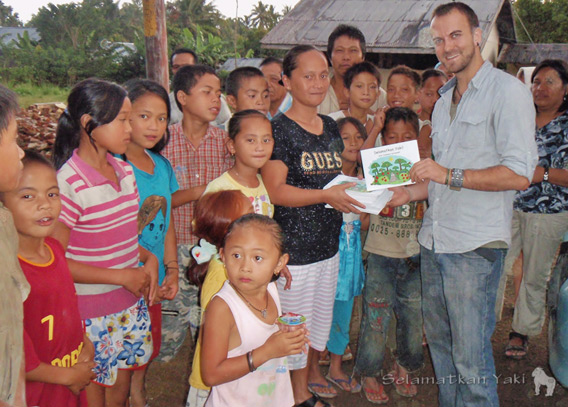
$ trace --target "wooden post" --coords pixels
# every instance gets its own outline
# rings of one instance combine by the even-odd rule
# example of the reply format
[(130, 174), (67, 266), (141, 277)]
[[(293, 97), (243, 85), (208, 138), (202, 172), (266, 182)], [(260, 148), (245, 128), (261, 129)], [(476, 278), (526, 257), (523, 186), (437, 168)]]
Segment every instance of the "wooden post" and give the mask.
[(143, 0), (144, 28), (146, 55), (146, 73), (148, 78), (154, 80), (162, 85), (169, 93), (169, 68), (167, 40), (167, 34), (165, 14), (165, 5), (164, 0)]

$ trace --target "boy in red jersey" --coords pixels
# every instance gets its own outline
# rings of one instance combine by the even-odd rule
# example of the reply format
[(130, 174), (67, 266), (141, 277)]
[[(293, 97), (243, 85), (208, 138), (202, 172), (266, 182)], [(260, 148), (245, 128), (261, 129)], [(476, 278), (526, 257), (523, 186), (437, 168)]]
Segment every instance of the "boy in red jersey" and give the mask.
[(18, 259), (32, 291), (24, 303), (24, 335), (26, 382), (26, 401), (29, 406), (87, 407), (86, 398), (83, 390), (95, 376), (92, 370), (95, 365), (93, 361), (94, 349), (92, 344), (84, 335), (78, 309), (76, 292), (67, 264), (62, 246), (51, 237), (61, 206), (55, 169), (45, 158), (34, 152), (28, 152), (23, 160), (24, 168), (18, 186), (12, 191), (3, 193), (0, 197), (3, 203), (12, 213), (19, 238)]

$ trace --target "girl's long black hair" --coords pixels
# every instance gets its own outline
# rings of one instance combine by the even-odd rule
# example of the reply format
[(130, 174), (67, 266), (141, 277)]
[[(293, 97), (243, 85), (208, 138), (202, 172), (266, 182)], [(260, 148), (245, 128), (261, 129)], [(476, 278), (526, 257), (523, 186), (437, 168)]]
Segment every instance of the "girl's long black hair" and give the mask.
[[(118, 115), (127, 96), (126, 90), (117, 84), (95, 78), (90, 78), (76, 84), (69, 95), (66, 109), (60, 117), (58, 122), (53, 150), (53, 159), (56, 169), (60, 169), (63, 165), (72, 155), (74, 150), (79, 147), (83, 129), (96, 149), (91, 133), (98, 127), (112, 122)], [(81, 118), (85, 115), (89, 115), (90, 119), (83, 128)]]

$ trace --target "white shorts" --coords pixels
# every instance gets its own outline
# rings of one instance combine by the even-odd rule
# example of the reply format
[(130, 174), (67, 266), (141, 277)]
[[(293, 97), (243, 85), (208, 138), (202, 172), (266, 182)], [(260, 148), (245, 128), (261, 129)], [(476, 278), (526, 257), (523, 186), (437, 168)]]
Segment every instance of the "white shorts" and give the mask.
[[(291, 290), (284, 290), (285, 278), (280, 278), (277, 282), (280, 299), (283, 312), (292, 312), (306, 316), (306, 326), (309, 331), (309, 337), (312, 348), (318, 351), (325, 350), (331, 327), (339, 266), (339, 252), (331, 258), (310, 264), (297, 266), (287, 266), (292, 276)], [(290, 370), (296, 370), (304, 368), (307, 363), (307, 355), (303, 354), (288, 356), (288, 366)]]

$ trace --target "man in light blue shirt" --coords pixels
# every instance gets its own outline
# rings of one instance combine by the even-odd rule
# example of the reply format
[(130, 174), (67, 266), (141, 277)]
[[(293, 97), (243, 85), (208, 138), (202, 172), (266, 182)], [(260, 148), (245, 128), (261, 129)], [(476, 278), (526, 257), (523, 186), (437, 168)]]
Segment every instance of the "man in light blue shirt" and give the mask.
[(399, 205), (409, 201), (428, 198), (429, 204), (418, 239), (421, 246), (421, 266), (424, 324), (439, 387), (439, 406), (499, 406), (493, 354), (490, 339), (495, 327), (495, 300), (506, 252), (511, 240), (512, 203), (515, 191), (529, 187), (537, 161), (537, 152), (534, 138), (535, 112), (530, 92), (514, 77), (496, 69), (481, 57), (482, 34), (477, 17), (470, 7), (460, 2), (441, 5), (434, 11), (431, 26), (436, 55), (448, 71), (456, 76), (440, 89), (441, 97), (434, 108), (432, 136), (434, 160), (426, 159), (414, 165), (410, 173), (415, 185), (396, 189), (391, 205)]

